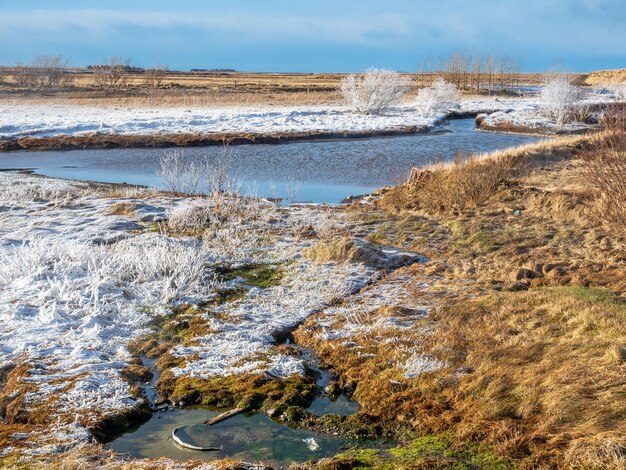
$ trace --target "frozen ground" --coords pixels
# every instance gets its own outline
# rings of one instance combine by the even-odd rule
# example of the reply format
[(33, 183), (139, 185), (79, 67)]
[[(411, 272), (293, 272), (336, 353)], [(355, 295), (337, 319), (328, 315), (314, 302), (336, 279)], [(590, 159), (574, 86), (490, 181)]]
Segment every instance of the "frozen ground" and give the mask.
[[(416, 111), (414, 106), (409, 104), (394, 108), (381, 115), (362, 115), (353, 113), (343, 106), (310, 106), (271, 108), (208, 108), (188, 107), (144, 108), (3, 104), (0, 108), (0, 139), (10, 139), (29, 136), (34, 137), (46, 137), (62, 135), (81, 135), (97, 133), (107, 135), (145, 135), (162, 133), (173, 134), (180, 133), (201, 134), (224, 133), (247, 133), (262, 134), (308, 132), (358, 132), (377, 131), (410, 127), (432, 127), (445, 113), (422, 115)], [(503, 100), (484, 98), (464, 101), (460, 107), (463, 112), (477, 112), (515, 109), (524, 106), (528, 100), (519, 98)]]
[[(126, 195), (98, 193), (94, 186), (15, 173), (0, 173), (0, 369), (14, 366), (22, 372), (13, 386), (10, 398), (18, 400), (20, 408), (32, 412), (45, 409), (47, 425), (26, 436), (14, 435), (15, 444), (32, 453), (58, 452), (89, 440), (87, 428), (106, 416), (136, 407), (140, 399), (120, 374), (132, 359), (126, 345), (134, 338), (149, 331), (146, 327), (154, 314), (171, 315), (170, 307), (184, 303), (201, 305), (229, 287), (216, 276), (215, 264), (237, 266), (253, 263), (278, 263), (286, 267), (283, 282), (267, 289), (251, 288), (243, 298), (222, 305), (219, 318), (208, 317), (207, 335), (195, 339), (193, 345), (175, 347), (172, 353), (188, 360), (173, 373), (205, 377), (263, 371), (274, 377), (303, 372), (302, 362), (287, 355), (267, 355), (276, 339), (327, 305), (379, 278), (382, 272), (354, 263), (315, 265), (300, 253), (321, 237), (331, 237), (346, 230), (347, 220), (331, 209), (315, 206), (278, 207), (268, 201), (235, 199), (216, 201), (182, 199), (147, 191)], [(170, 219), (173, 227), (193, 229), (195, 225), (209, 228), (202, 238), (169, 235), (155, 229), (155, 221)], [(403, 254), (389, 253), (395, 263)]]
[(46, 137), (64, 135), (80, 135), (94, 133), (124, 135), (142, 135), (163, 133), (172, 134), (252, 133), (263, 134), (298, 132), (351, 132), (379, 130), (411, 126), (428, 127), (435, 123), (437, 116), (420, 116), (403, 108), (394, 109), (382, 116), (366, 116), (353, 114), (341, 107), (312, 107), (257, 109), (173, 108), (141, 108), (9, 105), (0, 107), (0, 140), (27, 136)]
[[(570, 133), (585, 130), (591, 127), (588, 123), (573, 121), (566, 122), (560, 127), (556, 125), (554, 121), (544, 110), (539, 96), (524, 101), (505, 99), (500, 100), (502, 109), (481, 112), (482, 123), (487, 126), (496, 128), (504, 126), (505, 129), (518, 127), (561, 132)], [(596, 105), (616, 101), (611, 94), (601, 94), (594, 90), (582, 91), (577, 107), (582, 110), (581, 115), (585, 115), (584, 108)], [(469, 106), (478, 109), (477, 103)]]
[[(76, 136), (97, 134), (112, 135), (194, 134), (203, 135), (225, 133), (242, 134), (247, 133), (265, 135), (281, 133), (334, 132), (358, 133), (408, 128), (430, 128), (447, 115), (446, 111), (423, 115), (410, 102), (390, 109), (381, 115), (367, 115), (355, 114), (343, 106), (308, 106), (269, 108), (258, 107), (218, 108), (186, 107), (99, 107), (63, 105), (35, 105), (3, 103), (0, 107), (0, 140), (24, 137), (50, 137), (64, 135)], [(457, 106), (448, 110), (474, 114), (487, 113), (489, 122), (500, 123), (504, 121), (532, 127), (551, 126), (549, 120), (542, 113), (538, 95), (530, 97), (486, 97), (465, 99)], [(612, 100), (611, 95), (584, 92), (583, 103), (591, 104)]]

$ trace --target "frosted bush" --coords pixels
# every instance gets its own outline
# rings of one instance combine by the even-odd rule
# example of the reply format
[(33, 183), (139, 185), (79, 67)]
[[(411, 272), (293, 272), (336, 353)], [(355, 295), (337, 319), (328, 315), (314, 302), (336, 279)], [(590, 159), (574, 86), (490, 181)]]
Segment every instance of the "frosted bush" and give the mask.
[(168, 221), (168, 225), (172, 228), (178, 230), (203, 228), (209, 224), (213, 217), (213, 209), (207, 201), (199, 200), (195, 202), (185, 202), (167, 211)]
[(615, 101), (620, 102), (626, 102), (626, 81), (624, 81), (624, 82), (612, 85), (609, 87), (609, 91), (614, 95)]
[(349, 107), (355, 112), (363, 114), (380, 114), (390, 106), (398, 101), (410, 91), (412, 81), (393, 70), (370, 68), (363, 74), (359, 76), (352, 74), (342, 80), (339, 91), (344, 98)]
[(198, 164), (194, 162), (185, 160), (182, 152), (176, 151), (164, 153), (161, 157), (158, 174), (169, 190), (175, 193), (189, 195), (197, 193), (203, 176), (203, 168)]
[(566, 75), (559, 75), (548, 80), (541, 90), (540, 99), (540, 103), (543, 110), (555, 123), (560, 128), (563, 124), (568, 114), (578, 99), (579, 93), (578, 88), (570, 83)]
[(419, 90), (415, 103), (419, 114), (424, 115), (443, 113), (447, 111), (459, 102), (459, 93), (457, 87), (441, 78), (439, 78), (429, 87), (423, 88)]

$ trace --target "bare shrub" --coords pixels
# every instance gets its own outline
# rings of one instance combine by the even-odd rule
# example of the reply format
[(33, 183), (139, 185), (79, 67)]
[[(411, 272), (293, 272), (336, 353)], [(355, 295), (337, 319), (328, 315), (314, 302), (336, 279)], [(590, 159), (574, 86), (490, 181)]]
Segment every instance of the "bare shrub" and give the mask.
[(577, 87), (571, 84), (569, 79), (566, 75), (561, 74), (554, 75), (547, 80), (541, 91), (540, 100), (543, 111), (552, 119), (558, 127), (562, 126), (572, 108), (578, 99), (579, 91)]
[(502, 188), (503, 184), (514, 174), (515, 168), (512, 159), (494, 159), (487, 161), (483, 161), (475, 155), (468, 157), (459, 152), (452, 164), (434, 168), (430, 177), (426, 179), (422, 185), (414, 189), (421, 207), (443, 212), (461, 211), (480, 207)]
[(160, 160), (160, 168), (158, 173), (168, 189), (172, 192), (179, 194), (190, 195), (201, 193), (211, 196), (216, 196), (222, 194), (236, 194), (240, 191), (235, 181), (230, 175), (230, 168), (232, 156), (227, 147), (225, 147), (222, 155), (215, 159), (203, 158), (200, 162), (186, 160), (183, 153), (177, 150), (163, 154)]
[(102, 64), (94, 67), (95, 81), (96, 85), (103, 88), (121, 88), (125, 87), (127, 83), (126, 74), (129, 69), (129, 61), (113, 55)]
[(188, 195), (197, 194), (202, 178), (203, 169), (200, 165), (192, 161), (187, 161), (184, 157), (183, 151), (173, 150), (175, 151), (166, 152), (161, 156), (158, 174), (165, 184), (169, 191), (177, 194)]
[(412, 82), (411, 80), (392, 70), (370, 68), (366, 72), (359, 76), (352, 74), (342, 80), (339, 90), (349, 107), (355, 112), (368, 115), (371, 114), (380, 114), (390, 106), (398, 101), (410, 91)]
[(158, 65), (156, 66), (145, 70), (144, 75), (144, 83), (148, 88), (153, 89), (157, 89), (161, 87), (166, 76), (168, 72), (168, 65)]
[(34, 76), (34, 81), (37, 86), (44, 87), (57, 87), (65, 85), (68, 80), (68, 71), (69, 59), (60, 53), (55, 55), (39, 55), (35, 56), (32, 62), (32, 69)]
[(440, 77), (430, 86), (419, 90), (416, 100), (417, 111), (422, 115), (425, 115), (444, 112), (449, 110), (453, 106), (458, 103), (459, 99), (458, 88), (453, 84), (447, 82)]
[(4, 81), (7, 77), (9, 74), (8, 69), (5, 67), (0, 67), (0, 83), (4, 82)]
[(585, 155), (586, 165), (586, 177), (592, 194), (588, 204), (591, 213), (604, 225), (610, 230), (622, 236), (626, 236), (626, 105), (620, 105), (609, 110), (604, 118), (607, 129), (606, 133), (598, 135), (592, 149)]
[(28, 88), (33, 86), (35, 82), (35, 76), (33, 68), (26, 64), (21, 61), (18, 61), (15, 63), (13, 77), (16, 84), (21, 87)]

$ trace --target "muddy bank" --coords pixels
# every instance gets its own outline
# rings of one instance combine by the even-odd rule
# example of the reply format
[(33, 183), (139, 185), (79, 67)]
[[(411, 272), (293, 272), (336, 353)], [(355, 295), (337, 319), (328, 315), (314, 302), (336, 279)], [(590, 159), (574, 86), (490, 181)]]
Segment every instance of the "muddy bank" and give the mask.
[(534, 127), (514, 124), (509, 122), (505, 122), (494, 124), (490, 124), (481, 116), (476, 116), (476, 125), (477, 129), (482, 131), (503, 133), (553, 137), (557, 136), (572, 135), (581, 135), (592, 131), (597, 130), (597, 126), (590, 126), (573, 129), (563, 128), (559, 129), (543, 127)]
[(67, 150), (90, 149), (131, 148), (153, 148), (186, 147), (217, 145), (266, 144), (277, 144), (289, 142), (312, 140), (328, 140), (357, 139), (386, 136), (395, 136), (426, 132), (431, 128), (427, 126), (407, 126), (385, 130), (363, 131), (327, 132), (323, 131), (261, 134), (255, 133), (175, 134), (117, 135), (88, 134), (79, 136), (63, 135), (48, 137), (28, 137), (0, 140), (0, 151), (31, 150)]

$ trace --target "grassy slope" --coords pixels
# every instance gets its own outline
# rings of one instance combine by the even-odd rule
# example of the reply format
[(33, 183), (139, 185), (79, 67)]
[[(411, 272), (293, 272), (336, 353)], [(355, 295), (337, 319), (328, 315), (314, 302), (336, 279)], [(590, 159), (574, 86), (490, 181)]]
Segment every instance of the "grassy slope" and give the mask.
[[(395, 188), (379, 201), (390, 221), (369, 237), (372, 241), (410, 247), (431, 257), (427, 264), (407, 270), (415, 286), (428, 285), (440, 295), (429, 295), (423, 287), (415, 292), (434, 312), (423, 324), (433, 332), (425, 338), (421, 351), (449, 363), (445, 370), (406, 381), (387, 367), (394, 353), (392, 346), (374, 348), (366, 337), (358, 344), (376, 351), (376, 358), (362, 360), (359, 350), (342, 348), (341, 342), (315, 339), (313, 321), (299, 331), (299, 339), (313, 347), (344, 381), (356, 385), (355, 395), (361, 404), (363, 413), (410, 444), (420, 447), (410, 463), (393, 455), (343, 455), (339, 460), (367, 466), (431, 468), (465, 467), (496, 468), (522, 467), (622, 468), (626, 463), (626, 289), (625, 244), (588, 217), (584, 202), (587, 191), (579, 153), (592, 149), (589, 138), (566, 138), (495, 155), (493, 159), (512, 158), (525, 162), (482, 206), (446, 211), (422, 206), (424, 194), (404, 187)], [(430, 436), (440, 443), (424, 450), (416, 436)], [(507, 459), (485, 459), (485, 453)], [(520, 275), (520, 269), (528, 269), (532, 276)], [(450, 179), (446, 179), (447, 189), (455, 189)], [(487, 159), (484, 165), (493, 166), (495, 161)]]

